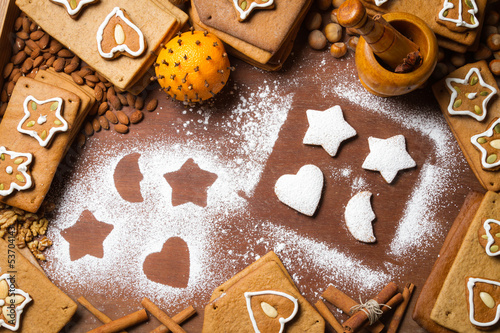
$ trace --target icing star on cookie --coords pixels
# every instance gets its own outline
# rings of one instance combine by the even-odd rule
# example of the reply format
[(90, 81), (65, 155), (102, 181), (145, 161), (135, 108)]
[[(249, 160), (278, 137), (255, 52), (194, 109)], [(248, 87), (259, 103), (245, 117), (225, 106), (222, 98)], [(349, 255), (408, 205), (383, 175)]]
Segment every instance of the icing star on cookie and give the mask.
[(12, 151), (8, 151), (5, 147), (1, 146), (0, 149), (0, 196), (8, 196), (15, 190), (21, 191), (29, 189), (32, 185), (32, 180), (30, 175), (28, 172), (28, 167), (32, 161), (32, 154), (28, 153), (21, 153)]
[(52, 139), (55, 133), (60, 132), (64, 132), (68, 130), (68, 124), (61, 114), (63, 102), (62, 98), (58, 97), (40, 101), (30, 95), (25, 100), (23, 104), (25, 115), (19, 123), (16, 129), (21, 133), (29, 135), (37, 140), (42, 147), (46, 147)]
[(303, 144), (312, 145), (321, 145), (330, 156), (335, 156), (341, 143), (357, 134), (354, 128), (351, 127), (344, 119), (341, 108), (337, 105), (324, 111), (307, 110), (307, 116), (309, 124), (309, 127), (303, 139)]
[(237, 11), (239, 16), (238, 20), (243, 21), (247, 18), (254, 9), (272, 8), (274, 5), (274, 0), (232, 0), (234, 6)]
[(370, 152), (363, 163), (362, 168), (374, 171), (379, 171), (387, 183), (391, 183), (399, 171), (404, 169), (408, 169), (416, 166), (415, 162), (411, 157), (406, 150), (405, 137), (402, 135), (397, 135), (387, 139), (382, 139), (371, 137), (368, 138)]
[[(487, 114), (487, 104), (492, 97), (497, 93), (496, 89), (484, 81), (478, 68), (471, 68), (464, 79), (454, 78), (448, 78), (445, 80), (447, 87), (451, 93), (450, 102), (448, 106), (448, 112), (452, 115), (467, 115), (479, 121), (484, 120)], [(469, 108), (465, 108), (464, 105), (469, 105)]]
[(0, 322), (0, 326), (8, 329), (12, 331), (17, 331), (19, 328), (21, 320), (21, 315), (26, 305), (32, 300), (29, 294), (20, 289), (15, 288), (14, 283), (9, 273), (0, 276), (0, 307), (2, 315)]
[[(439, 12), (438, 17), (440, 20), (447, 21), (455, 23), (457, 27), (475, 28), (479, 26), (479, 21), (476, 15), (478, 11), (478, 8), (475, 0), (457, 0), (458, 10), (456, 19), (452, 17), (451, 11), (455, 9), (456, 5), (450, 0), (444, 0), (443, 7)], [(467, 14), (464, 15), (464, 8)]]
[(471, 142), (481, 153), (481, 157), (480, 157), (482, 168), (486, 170), (496, 170), (500, 165), (500, 118), (495, 118), (486, 131), (475, 135), (471, 137)]

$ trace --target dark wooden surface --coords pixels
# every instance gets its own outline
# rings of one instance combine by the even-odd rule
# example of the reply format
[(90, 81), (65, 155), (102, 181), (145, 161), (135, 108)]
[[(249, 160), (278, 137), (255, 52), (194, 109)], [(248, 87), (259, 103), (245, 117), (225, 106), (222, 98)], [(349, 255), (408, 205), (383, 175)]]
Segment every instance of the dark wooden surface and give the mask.
[[(337, 60), (331, 57), (328, 50), (314, 51), (307, 46), (305, 32), (301, 31), (291, 56), (281, 71), (274, 73), (264, 72), (233, 58), (230, 62), (237, 67), (227, 86), (209, 105), (212, 110), (209, 126), (195, 125), (192, 134), (184, 136), (178, 130), (187, 120), (196, 124), (204, 119), (197, 113), (199, 106), (187, 109), (179, 103), (166, 100), (164, 93), (153, 89), (148, 98), (157, 97), (160, 102), (157, 111), (146, 114), (143, 122), (132, 126), (129, 134), (121, 135), (111, 131), (102, 131), (91, 137), (83, 150), (73, 147), (57, 175), (48, 197), (57, 201), (58, 195), (74, 185), (68, 179), (93, 172), (93, 165), (103, 162), (94, 155), (93, 146), (108, 149), (131, 143), (131, 153), (144, 142), (150, 142), (160, 133), (189, 144), (193, 137), (211, 139), (223, 138), (227, 133), (217, 123), (234, 121), (226, 116), (244, 99), (254, 99), (252, 94), (260, 88), (270, 86), (273, 94), (292, 99), (292, 105), (254, 191), (249, 197), (243, 194), (248, 202), (242, 219), (242, 214), (225, 216), (225, 234), (220, 234), (215, 240), (220, 258), (242, 258), (234, 255), (248, 253), (250, 248), (255, 254), (262, 255), (273, 248), (263, 243), (256, 242), (239, 231), (250, 221), (268, 221), (350, 255), (369, 267), (390, 273), (401, 288), (407, 282), (413, 282), (417, 287), (400, 332), (424, 332), (411, 318), (413, 306), (439, 252), (441, 245), (467, 194), (472, 190), (484, 192), (463, 158), (456, 142), (452, 141), (448, 157), (456, 167), (451, 186), (431, 207), (437, 223), (431, 242), (413, 250), (411, 258), (393, 258), (388, 251), (405, 207), (412, 195), (424, 163), (439, 161), (432, 143), (424, 133), (430, 134), (434, 129), (415, 131), (392, 117), (396, 112), (403, 121), (406, 113), (422, 112), (448, 131), (429, 87), (389, 101), (364, 95), (342, 95), (342, 87), (353, 92), (363, 88), (357, 81), (352, 51), (345, 59)], [(71, 283), (59, 281), (57, 271), (60, 262), (54, 250), (47, 250), (48, 262), (42, 265), (50, 278), (75, 300), (82, 295), (113, 319), (140, 309), (141, 298), (130, 292), (131, 286), (114, 283), (105, 289), (100, 285), (83, 285), (76, 279)], [(301, 215), (278, 201), (273, 191), (276, 180), (283, 174), (296, 173), (303, 164), (315, 164), (324, 172), (325, 184), (319, 208), (313, 218)], [(335, 159), (331, 157), (320, 147), (302, 145), (302, 139), (308, 127), (306, 109), (324, 110), (334, 105), (340, 105), (348, 122), (357, 130), (358, 136), (343, 143)], [(369, 152), (367, 141), (369, 136), (387, 138), (397, 134), (405, 134), (409, 153), (416, 161), (418, 167), (400, 173), (391, 185), (386, 184), (379, 173), (363, 170), (361, 164)], [(151, 281), (181, 288), (186, 287), (189, 270), (189, 256), (185, 242), (179, 238), (173, 238), (159, 247), (164, 255), (152, 255), (145, 260), (144, 272)], [(353, 194), (352, 183), (359, 175), (375, 195), (372, 202), (377, 217), (374, 227), (377, 243), (368, 245), (357, 242), (348, 232), (343, 220), (344, 207)], [(353, 297), (374, 295), (375, 291), (367, 291), (344, 279), (337, 280), (323, 271), (312, 271), (306, 257), (279, 254), (285, 263), (302, 262), (294, 268), (287, 267), (308, 300), (313, 304), (330, 282)], [(192, 303), (199, 313), (182, 326), (189, 332), (200, 332), (203, 322), (203, 309), (215, 287), (252, 262), (252, 257), (220, 264), (221, 272), (194, 296), (174, 303), (160, 302), (160, 306), (171, 316)], [(71, 253), (71, 260), (77, 260), (87, 254), (97, 257), (103, 256), (94, 233), (102, 233), (99, 238), (105, 238), (111, 228), (102, 225), (95, 228), (79, 228), (78, 223), (93, 224), (92, 218), (85, 212), (71, 229), (52, 224), (52, 233), (60, 233), (77, 251)], [(128, 202), (144, 202), (139, 186), (143, 176), (137, 166), (139, 156), (131, 155), (120, 162), (114, 177), (115, 185), (121, 197)], [(206, 193), (193, 191), (189, 187), (182, 191), (182, 184), (197, 182), (200, 187), (210, 185), (210, 176), (193, 179), (191, 172), (177, 173), (171, 180), (181, 184), (176, 186), (179, 196), (172, 196), (172, 206), (183, 205), (186, 194), (201, 207), (206, 206)], [(81, 306), (66, 332), (83, 332), (99, 326), (98, 321)], [(127, 331), (132, 332), (147, 332), (158, 326), (158, 321), (152, 317), (150, 322)], [(350, 169), (349, 178), (332, 177), (331, 166)], [(394, 110), (375, 112), (366, 109), (368, 104), (379, 103)], [(177, 270), (171, 274), (159, 268), (158, 261), (165, 267), (177, 262)], [(219, 153), (231, 156), (238, 147), (237, 136), (235, 143)], [(143, 219), (131, 216), (130, 223), (144, 223), (141, 227), (148, 228)], [(124, 252), (123, 261), (137, 254)], [(57, 207), (61, 211), (73, 207)]]

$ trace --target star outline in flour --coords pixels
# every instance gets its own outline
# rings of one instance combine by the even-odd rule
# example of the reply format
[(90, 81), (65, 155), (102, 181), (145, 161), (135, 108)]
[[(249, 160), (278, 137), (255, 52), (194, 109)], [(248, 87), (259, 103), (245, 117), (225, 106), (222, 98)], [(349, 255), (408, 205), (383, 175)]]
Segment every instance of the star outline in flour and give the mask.
[(405, 137), (402, 135), (397, 135), (386, 139), (382, 139), (373, 137), (369, 137), (368, 140), (370, 152), (363, 163), (362, 168), (368, 170), (380, 172), (383, 178), (390, 184), (394, 179), (399, 171), (415, 167), (416, 163), (406, 150), (406, 146)]
[(303, 144), (310, 145), (321, 145), (330, 156), (335, 157), (342, 142), (357, 135), (356, 131), (344, 118), (342, 110), (338, 104), (324, 111), (310, 110), (306, 111), (309, 127), (303, 139)]

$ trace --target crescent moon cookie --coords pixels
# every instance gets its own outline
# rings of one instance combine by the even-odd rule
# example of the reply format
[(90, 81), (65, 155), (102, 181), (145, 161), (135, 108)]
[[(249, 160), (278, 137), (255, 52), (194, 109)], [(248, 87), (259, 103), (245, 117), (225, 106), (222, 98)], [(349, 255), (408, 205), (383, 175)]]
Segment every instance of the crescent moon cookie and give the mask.
[(32, 154), (28, 153), (24, 153), (9, 151), (1, 145), (0, 150), (0, 196), (8, 196), (15, 190), (20, 191), (29, 189), (32, 185), (32, 181), (31, 176), (28, 172), (28, 167), (32, 161)]
[(438, 17), (438, 23), (444, 24), (451, 30), (460, 32), (479, 27), (479, 20), (477, 16), (478, 11), (478, 7), (475, 0), (444, 0), (443, 6), (439, 12)]
[(274, 8), (274, 0), (232, 0), (234, 6), (238, 13), (238, 21), (244, 21), (249, 16), (254, 9), (270, 9)]
[(50, 0), (53, 2), (57, 4), (59, 4), (65, 7), (68, 13), (72, 18), (76, 18), (80, 13), (83, 7), (87, 5), (99, 1), (97, 0)]
[(494, 257), (500, 255), (500, 221), (491, 218), (485, 220), (483, 224), (478, 230), (478, 239), (480, 244), (485, 250), (488, 256)]
[(495, 171), (499, 169), (500, 165), (500, 118), (495, 118), (489, 126), (488, 124), (488, 129), (481, 133), (474, 135), (471, 139), (471, 143), (479, 150), (481, 154), (480, 158), (482, 169), (489, 171)]
[(116, 6), (106, 17), (105, 19), (99, 27), (96, 38), (99, 53), (103, 58), (111, 60), (123, 54), (132, 58), (136, 58), (142, 55), (146, 49), (147, 45), (145, 38), (141, 30), (133, 23), (124, 10)]
[(497, 92), (495, 88), (484, 81), (478, 68), (473, 67), (468, 72), (464, 79), (450, 77), (445, 80), (447, 88), (451, 93), (450, 101), (448, 107), (448, 112), (452, 115), (467, 115), (479, 121), (484, 120), (487, 115), (487, 105), (489, 101)]
[(482, 278), (472, 277), (466, 277), (467, 292), (467, 296), (469, 319), (473, 325), (480, 329), (488, 329), (497, 324), (500, 318), (500, 281)]

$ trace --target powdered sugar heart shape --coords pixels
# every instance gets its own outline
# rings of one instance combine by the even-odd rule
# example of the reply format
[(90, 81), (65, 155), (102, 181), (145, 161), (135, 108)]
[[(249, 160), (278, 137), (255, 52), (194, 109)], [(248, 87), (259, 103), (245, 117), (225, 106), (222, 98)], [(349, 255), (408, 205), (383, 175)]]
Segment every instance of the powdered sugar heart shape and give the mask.
[(290, 174), (285, 174), (278, 179), (275, 185), (275, 193), (281, 202), (305, 215), (312, 216), (315, 212), (321, 198), (323, 183), (323, 173), (317, 166), (309, 164), (302, 166), (296, 175)]

